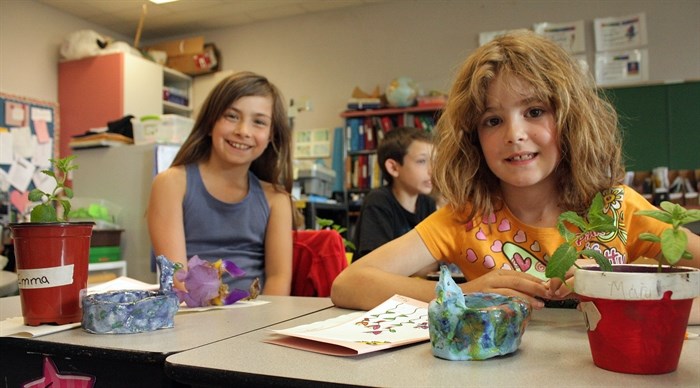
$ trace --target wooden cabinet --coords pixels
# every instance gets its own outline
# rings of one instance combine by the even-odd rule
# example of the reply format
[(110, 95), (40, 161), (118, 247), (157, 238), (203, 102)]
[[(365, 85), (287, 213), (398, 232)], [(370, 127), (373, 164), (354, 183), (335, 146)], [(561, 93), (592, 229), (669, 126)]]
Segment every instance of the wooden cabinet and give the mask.
[[(59, 155), (63, 157), (72, 153), (68, 145), (72, 136), (84, 133), (90, 129), (104, 127), (111, 121), (117, 120), (127, 115), (139, 116), (169, 113), (174, 113), (189, 116), (191, 112), (191, 77), (164, 67), (151, 61), (130, 54), (116, 53), (59, 63), (58, 97), (60, 114)], [(187, 104), (177, 104), (164, 102), (164, 86), (169, 86), (184, 90), (188, 97)]]

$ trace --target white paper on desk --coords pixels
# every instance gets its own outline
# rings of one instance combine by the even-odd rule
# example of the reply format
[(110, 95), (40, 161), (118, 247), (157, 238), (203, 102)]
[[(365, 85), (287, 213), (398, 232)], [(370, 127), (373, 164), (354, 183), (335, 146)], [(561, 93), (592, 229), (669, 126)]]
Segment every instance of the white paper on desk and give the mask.
[(119, 277), (114, 279), (94, 286), (88, 287), (88, 294), (98, 293), (123, 290), (143, 290), (154, 291), (159, 289), (159, 285), (146, 283), (135, 279), (124, 276)]
[(0, 336), (9, 336), (29, 338), (36, 337), (59, 332), (79, 327), (82, 324), (79, 322), (61, 325), (48, 325), (30, 326), (24, 325), (23, 317), (15, 317), (11, 318), (8, 318), (0, 322)]
[(274, 333), (287, 336), (265, 340), (265, 342), (321, 353), (340, 356), (352, 356), (429, 340), (428, 321), (428, 304), (405, 296), (396, 295), (368, 312), (357, 312), (314, 323), (281, 330), (273, 330)]
[(181, 305), (178, 311), (178, 314), (183, 313), (198, 312), (211, 310), (224, 309), (232, 309), (248, 307), (252, 307), (262, 305), (269, 303), (269, 301), (253, 300), (242, 300), (229, 305), (217, 305), (198, 307), (188, 307), (184, 304)]

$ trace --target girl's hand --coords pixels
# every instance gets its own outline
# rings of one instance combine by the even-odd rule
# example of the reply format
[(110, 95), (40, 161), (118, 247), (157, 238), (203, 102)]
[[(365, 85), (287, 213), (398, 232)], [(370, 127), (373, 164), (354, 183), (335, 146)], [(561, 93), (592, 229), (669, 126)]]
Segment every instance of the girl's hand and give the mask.
[[(566, 285), (560, 279), (556, 278), (551, 279), (544, 285), (548, 288), (546, 299), (557, 300), (567, 299), (574, 296), (574, 272), (576, 267), (572, 267), (566, 274)], [(578, 259), (575, 264), (580, 267), (590, 265), (597, 265), (594, 259)]]
[(466, 283), (460, 285), (464, 292), (473, 292), (496, 293), (509, 296), (514, 296), (519, 297), (527, 301), (536, 309), (540, 309), (544, 307), (544, 302), (539, 298), (545, 298), (548, 291), (544, 281), (533, 276), (522, 272), (510, 270), (494, 270)]

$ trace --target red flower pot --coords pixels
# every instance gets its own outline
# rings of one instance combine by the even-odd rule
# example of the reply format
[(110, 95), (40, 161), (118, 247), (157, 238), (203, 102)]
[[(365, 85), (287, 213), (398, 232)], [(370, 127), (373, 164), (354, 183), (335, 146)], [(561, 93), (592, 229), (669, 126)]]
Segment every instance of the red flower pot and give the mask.
[(75, 222), (73, 223), (22, 223), (9, 225), (13, 236), (21, 304), (25, 324), (34, 326), (46, 323), (64, 324), (78, 322), (82, 320), (81, 298), (86, 294), (90, 243), (94, 222)]
[(597, 367), (617, 372), (636, 374), (660, 374), (672, 372), (677, 368), (681, 352), (693, 298), (700, 294), (700, 271), (694, 268), (682, 267), (663, 267), (662, 272), (658, 272), (658, 267), (653, 265), (613, 265), (613, 272), (602, 272), (596, 266), (576, 270), (574, 288), (581, 301), (580, 308), (585, 313), (592, 358)]

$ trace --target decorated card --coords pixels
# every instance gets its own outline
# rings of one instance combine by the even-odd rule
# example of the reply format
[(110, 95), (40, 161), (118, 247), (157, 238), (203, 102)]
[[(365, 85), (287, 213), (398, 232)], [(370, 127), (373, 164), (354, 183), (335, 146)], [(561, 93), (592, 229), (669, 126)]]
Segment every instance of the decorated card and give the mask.
[(325, 354), (341, 356), (352, 356), (429, 340), (428, 321), (428, 304), (405, 296), (396, 295), (368, 312), (357, 312), (322, 321), (281, 330), (272, 330), (280, 336), (266, 340), (266, 342)]

